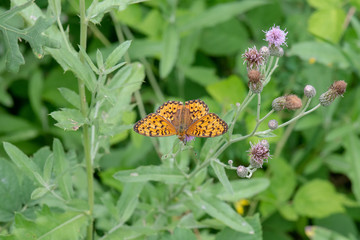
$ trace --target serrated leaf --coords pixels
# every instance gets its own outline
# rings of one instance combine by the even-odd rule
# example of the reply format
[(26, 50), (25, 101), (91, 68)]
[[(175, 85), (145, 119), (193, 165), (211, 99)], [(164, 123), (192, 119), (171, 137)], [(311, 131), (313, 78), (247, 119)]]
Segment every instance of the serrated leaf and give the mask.
[(161, 55), (160, 66), (160, 77), (163, 78), (167, 77), (169, 73), (170, 73), (174, 66), (177, 58), (179, 47), (179, 37), (175, 24), (169, 24), (165, 30), (163, 38), (163, 47)]
[(31, 194), (31, 199), (34, 200), (38, 199), (44, 196), (48, 191), (47, 189), (43, 187), (38, 187), (40, 188), (36, 188)]
[(193, 203), (200, 209), (201, 209), (212, 217), (218, 220), (227, 226), (236, 231), (251, 234), (255, 233), (254, 232), (253, 228), (249, 225), (243, 217), (237, 213), (236, 213), (234, 209), (224, 202), (219, 200), (216, 198), (206, 196), (194, 195), (193, 199)]
[(56, 111), (49, 114), (58, 122), (54, 125), (66, 130), (69, 130), (76, 131), (83, 125), (86, 123), (86, 119), (85, 119), (80, 111), (75, 109), (68, 109), (64, 108), (60, 110), (62, 111)]
[(17, 13), (31, 5), (35, 0), (31, 0), (21, 5), (13, 7), (13, 8), (0, 14), (0, 22), (4, 22), (12, 17)]
[(53, 155), (55, 164), (54, 165), (54, 170), (56, 177), (56, 182), (59, 187), (60, 190), (65, 199), (71, 199), (73, 191), (72, 188), (72, 180), (71, 178), (68, 160), (66, 158), (65, 153), (63, 147), (61, 143), (58, 139), (54, 139), (53, 146)]
[(234, 192), (229, 180), (227, 176), (224, 167), (219, 163), (215, 162), (220, 160), (214, 160), (212, 161), (211, 162), (211, 166), (213, 169), (220, 182), (229, 194), (234, 194)]
[(131, 44), (131, 41), (126, 41), (122, 43), (117, 47), (115, 48), (107, 58), (105, 62), (105, 69), (109, 69), (111, 68), (118, 63), (123, 56), (124, 56)]
[(56, 18), (60, 17), (61, 11), (61, 0), (50, 0), (48, 1), (49, 7), (53, 13)]
[(164, 182), (168, 184), (182, 184), (186, 180), (183, 174), (177, 170), (162, 166), (141, 166), (136, 169), (120, 171), (114, 174), (114, 178), (120, 181), (125, 182), (136, 182), (157, 181)]
[(69, 89), (65, 88), (59, 88), (59, 90), (61, 94), (64, 98), (67, 101), (71, 104), (78, 109), (80, 109), (81, 108), (80, 103), (80, 96), (75, 92)]

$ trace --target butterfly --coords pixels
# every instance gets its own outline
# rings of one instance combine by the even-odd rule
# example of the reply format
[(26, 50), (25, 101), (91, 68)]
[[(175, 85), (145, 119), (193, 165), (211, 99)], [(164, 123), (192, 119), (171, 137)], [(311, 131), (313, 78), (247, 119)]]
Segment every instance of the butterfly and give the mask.
[(169, 101), (160, 106), (155, 113), (151, 113), (139, 121), (134, 126), (134, 131), (144, 136), (159, 137), (177, 135), (180, 140), (185, 143), (195, 137), (214, 137), (219, 136), (227, 132), (228, 126), (226, 122), (213, 113), (209, 113), (208, 107), (203, 100), (196, 100), (186, 101), (184, 105), (181, 101)]

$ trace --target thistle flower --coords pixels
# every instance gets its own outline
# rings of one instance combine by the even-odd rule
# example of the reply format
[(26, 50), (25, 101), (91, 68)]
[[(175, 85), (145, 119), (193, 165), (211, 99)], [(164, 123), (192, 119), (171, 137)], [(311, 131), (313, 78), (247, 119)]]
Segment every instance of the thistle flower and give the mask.
[(311, 85), (306, 85), (304, 89), (304, 95), (308, 98), (313, 98), (316, 94), (316, 89)]
[(255, 168), (262, 168), (263, 163), (270, 157), (269, 148), (270, 147), (265, 146), (260, 142), (254, 145), (250, 142), (251, 147), (249, 151), (250, 161), (250, 165)]
[(245, 166), (244, 166), (241, 165), (237, 167), (237, 175), (242, 178), (243, 178), (247, 177), (249, 171), (248, 170)]
[(266, 39), (265, 40), (269, 43), (269, 47), (275, 46), (277, 48), (284, 44), (286, 46), (287, 46), (286, 41), (286, 35), (289, 33), (284, 30), (281, 30), (279, 26), (275, 26), (275, 25), (268, 30), (270, 31), (264, 31), (266, 35)]
[(302, 102), (300, 98), (295, 95), (289, 95), (285, 96), (282, 96), (277, 98), (273, 100), (272, 104), (272, 108), (276, 111), (279, 111), (285, 109), (291, 110), (295, 110), (301, 108), (302, 106)]
[(263, 56), (260, 54), (256, 48), (256, 46), (252, 47), (254, 48), (248, 48), (248, 49), (242, 56), (244, 59), (244, 63), (247, 62), (247, 68), (249, 72), (251, 69), (255, 69), (258, 70), (260, 65), (262, 65), (264, 60)]
[(261, 92), (263, 88), (262, 80), (262, 76), (260, 72), (256, 70), (250, 70), (248, 73), (249, 82), (248, 85), (250, 89), (253, 93), (257, 94)]
[(319, 99), (321, 105), (323, 106), (327, 106), (331, 104), (338, 96), (343, 96), (344, 92), (345, 94), (347, 84), (345, 81), (341, 80), (333, 83), (328, 90), (328, 91), (322, 94)]
[(277, 129), (278, 125), (278, 122), (275, 120), (273, 119), (268, 122), (268, 127), (272, 130), (273, 130)]
[(195, 137), (186, 135), (184, 141), (185, 145), (187, 142), (193, 141), (195, 138)]

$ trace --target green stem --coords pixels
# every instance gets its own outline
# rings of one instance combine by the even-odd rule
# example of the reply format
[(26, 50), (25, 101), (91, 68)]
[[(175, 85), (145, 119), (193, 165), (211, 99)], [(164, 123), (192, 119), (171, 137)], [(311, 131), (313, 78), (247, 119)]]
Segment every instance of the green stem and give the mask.
[[(83, 139), (84, 151), (86, 166), (87, 177), (88, 191), (88, 202), (89, 208), (90, 222), (87, 228), (87, 240), (93, 240), (93, 217), (94, 201), (93, 170), (91, 158), (91, 146), (89, 134), (89, 127), (86, 123), (83, 127)], [(86, 9), (85, 8), (85, 0), (79, 0), (80, 22), (80, 46), (86, 51), (87, 39), (87, 30), (88, 24), (85, 13)], [(84, 117), (87, 117), (88, 113), (88, 105), (86, 99), (86, 95), (85, 86), (83, 80), (79, 78), (78, 83), (79, 91), (81, 106), (81, 111)], [(85, 62), (84, 56), (80, 55), (80, 61)]]

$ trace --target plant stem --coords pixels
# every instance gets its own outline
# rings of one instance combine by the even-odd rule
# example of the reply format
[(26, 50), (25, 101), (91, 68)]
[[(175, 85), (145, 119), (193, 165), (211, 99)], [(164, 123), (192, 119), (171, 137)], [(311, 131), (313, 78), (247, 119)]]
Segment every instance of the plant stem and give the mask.
[[(89, 134), (89, 127), (86, 123), (83, 127), (83, 139), (84, 151), (86, 166), (87, 175), (88, 193), (88, 200), (89, 210), (90, 222), (87, 228), (87, 240), (93, 240), (93, 218), (94, 198), (93, 175), (93, 170), (91, 158), (91, 146)], [(87, 39), (87, 31), (88, 23), (86, 19), (85, 10), (86, 12), (85, 5), (85, 0), (79, 0), (80, 22), (80, 46), (86, 51)], [(88, 113), (88, 105), (86, 99), (85, 85), (84, 84), (83, 79), (78, 79), (79, 92), (81, 105), (81, 111), (84, 117), (87, 117)], [(85, 60), (81, 54), (80, 59), (83, 63)]]

